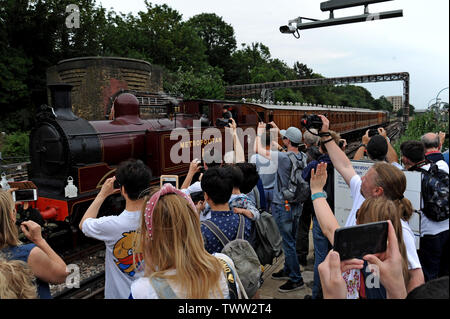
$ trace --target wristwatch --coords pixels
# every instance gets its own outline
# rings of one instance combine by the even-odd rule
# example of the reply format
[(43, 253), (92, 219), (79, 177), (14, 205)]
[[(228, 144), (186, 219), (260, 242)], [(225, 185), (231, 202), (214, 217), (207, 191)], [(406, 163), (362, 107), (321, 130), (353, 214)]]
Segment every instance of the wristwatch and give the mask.
[(357, 147), (359, 148), (362, 147), (367, 148), (367, 145), (365, 144), (361, 144)]

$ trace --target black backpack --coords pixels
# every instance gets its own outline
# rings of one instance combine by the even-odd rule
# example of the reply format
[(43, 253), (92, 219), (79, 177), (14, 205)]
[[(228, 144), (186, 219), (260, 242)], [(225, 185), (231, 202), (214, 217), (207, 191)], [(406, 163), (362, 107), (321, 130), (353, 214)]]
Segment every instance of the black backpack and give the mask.
[[(300, 153), (302, 157), (299, 161), (293, 152), (288, 152), (287, 154), (292, 164), (289, 181), (288, 182), (287, 187), (281, 187), (281, 191), (283, 196), (283, 199), (288, 201), (288, 203), (293, 204), (300, 204), (306, 201), (310, 196), (310, 188), (309, 184), (303, 179), (302, 174), (303, 170), (306, 166), (306, 157), (304, 154)], [(280, 186), (282, 185), (280, 179), (279, 175), (277, 173), (278, 182)]]
[(428, 171), (421, 168), (418, 169), (423, 173), (422, 182), (422, 190), (423, 206), (422, 211), (426, 217), (433, 221), (438, 222), (445, 220), (449, 218), (449, 205), (448, 201), (449, 191), (449, 174), (444, 171), (439, 169), (436, 163), (432, 163)]

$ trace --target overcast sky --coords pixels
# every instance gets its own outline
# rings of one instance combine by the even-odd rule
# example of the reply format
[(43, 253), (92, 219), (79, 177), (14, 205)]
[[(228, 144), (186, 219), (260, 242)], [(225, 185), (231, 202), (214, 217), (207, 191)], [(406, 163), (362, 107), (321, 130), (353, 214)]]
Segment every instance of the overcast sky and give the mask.
[[(320, 3), (325, 0), (185, 0), (155, 0), (150, 2), (154, 4), (166, 4), (183, 15), (183, 21), (199, 13), (214, 13), (233, 26), (238, 46), (242, 43), (260, 42), (268, 46), (273, 57), (285, 61), (291, 68), (296, 61), (306, 64), (316, 72), (326, 77), (330, 77), (402, 72), (410, 72), (410, 103), (418, 109), (426, 108), (439, 91), (449, 86), (449, 0), (395, 0), (369, 6), (370, 13), (403, 9), (403, 17), (383, 20), (306, 30), (302, 31), (300, 39), (296, 39), (291, 35), (281, 34), (278, 27), (299, 16), (323, 20), (328, 18), (328, 13), (320, 11)], [(145, 10), (144, 0), (97, 0), (97, 3), (117, 12), (134, 13)], [(399, 81), (364, 85), (376, 99), (382, 95), (403, 95), (403, 83)], [(358, 7), (335, 11), (335, 18), (363, 14), (363, 7)], [(449, 89), (439, 94), (442, 101), (449, 102)]]

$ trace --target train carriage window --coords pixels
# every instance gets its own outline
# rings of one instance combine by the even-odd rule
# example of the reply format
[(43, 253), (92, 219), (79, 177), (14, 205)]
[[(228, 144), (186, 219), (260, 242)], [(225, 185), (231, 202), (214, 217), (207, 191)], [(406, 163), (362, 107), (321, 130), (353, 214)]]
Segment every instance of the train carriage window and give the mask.
[(210, 115), (210, 105), (208, 104), (200, 104), (199, 107), (199, 113), (202, 115), (206, 115), (208, 118)]

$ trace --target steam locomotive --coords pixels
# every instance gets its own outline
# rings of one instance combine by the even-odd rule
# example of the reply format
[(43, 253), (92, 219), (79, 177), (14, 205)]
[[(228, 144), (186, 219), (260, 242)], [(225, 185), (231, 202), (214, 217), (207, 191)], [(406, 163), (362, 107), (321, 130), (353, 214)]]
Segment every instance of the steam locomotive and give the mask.
[[(120, 94), (116, 99), (114, 105), (114, 119), (98, 121), (87, 121), (77, 116), (72, 112), (71, 97), (72, 86), (68, 84), (49, 85), (52, 106), (43, 106), (36, 116), (37, 122), (30, 136), (30, 153), (31, 161), (28, 174), (29, 178), (38, 187), (38, 199), (35, 205), (46, 221), (54, 221), (70, 225), (74, 229), (107, 178), (112, 177), (118, 164), (130, 158), (140, 159), (151, 169), (154, 183), (159, 183), (159, 176), (168, 174), (184, 176), (187, 172), (190, 163), (173, 163), (170, 157), (171, 148), (179, 141), (171, 139), (171, 132), (178, 128), (187, 128), (191, 138), (188, 147), (213, 143), (221, 143), (224, 150), (223, 139), (211, 139), (194, 136), (195, 125), (203, 131), (212, 126), (219, 127), (224, 137), (225, 131), (223, 125), (218, 125), (225, 106), (241, 128), (256, 127), (259, 121), (269, 122), (274, 120), (282, 130), (292, 126), (299, 127), (301, 118), (310, 114), (325, 114), (330, 120), (332, 129), (344, 134), (363, 130), (385, 124), (388, 120), (388, 112), (349, 108), (271, 105), (241, 102), (210, 100), (186, 100), (177, 105), (169, 103), (165, 106), (166, 112), (158, 118), (146, 119), (141, 117), (139, 102), (135, 95), (128, 93)], [(117, 214), (122, 211), (124, 203), (122, 196), (112, 196), (102, 204), (99, 215)], [(66, 193), (67, 188), (76, 186), (76, 194)], [(243, 147), (248, 148), (247, 139)]]

